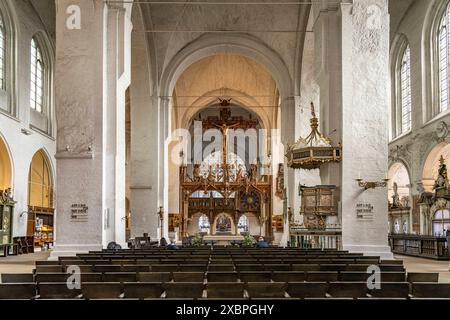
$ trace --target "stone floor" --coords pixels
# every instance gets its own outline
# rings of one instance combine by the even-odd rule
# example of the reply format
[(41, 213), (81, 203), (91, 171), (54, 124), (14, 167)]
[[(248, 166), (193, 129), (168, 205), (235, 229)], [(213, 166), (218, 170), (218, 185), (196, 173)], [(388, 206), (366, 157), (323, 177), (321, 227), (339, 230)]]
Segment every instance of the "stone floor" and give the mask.
[(440, 261), (407, 256), (394, 255), (396, 259), (403, 260), (405, 268), (406, 268), (407, 272), (439, 272), (439, 282), (443, 282), (450, 283), (450, 270), (449, 272), (450, 265), (450, 261)]
[(47, 260), (51, 252), (47, 251), (45, 252), (37, 252), (30, 254), (25, 254), (16, 256), (0, 257), (0, 273), (31, 273), (35, 266), (35, 261), (40, 260)]
[[(438, 272), (440, 275), (439, 282), (445, 282), (450, 283), (450, 273), (449, 269), (450, 261), (438, 261), (413, 257), (396, 255), (394, 258), (403, 260), (405, 267), (408, 272)], [(46, 260), (51, 252), (48, 251), (46, 252), (38, 252), (31, 254), (20, 255), (18, 256), (0, 257), (0, 273), (25, 273), (32, 272), (36, 260)]]

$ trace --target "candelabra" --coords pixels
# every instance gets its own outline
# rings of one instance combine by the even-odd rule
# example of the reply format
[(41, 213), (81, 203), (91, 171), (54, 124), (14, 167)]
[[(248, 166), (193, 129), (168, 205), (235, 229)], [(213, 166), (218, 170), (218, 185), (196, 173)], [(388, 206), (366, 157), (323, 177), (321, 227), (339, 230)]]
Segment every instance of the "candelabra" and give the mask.
[(364, 188), (364, 190), (370, 189), (374, 189), (380, 187), (386, 187), (389, 180), (387, 178), (380, 181), (364, 181), (363, 179), (359, 178), (355, 180), (358, 182), (358, 186), (362, 188)]

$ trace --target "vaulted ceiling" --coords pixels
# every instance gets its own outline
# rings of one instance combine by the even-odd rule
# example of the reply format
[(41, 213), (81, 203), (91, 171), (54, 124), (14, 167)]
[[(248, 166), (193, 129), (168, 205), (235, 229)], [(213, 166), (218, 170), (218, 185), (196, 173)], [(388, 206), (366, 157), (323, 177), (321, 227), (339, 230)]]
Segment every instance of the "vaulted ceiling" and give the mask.
[(218, 98), (231, 98), (232, 102), (252, 110), (264, 120), (265, 126), (273, 127), (277, 114), (277, 109), (279, 97), (275, 81), (265, 68), (254, 61), (242, 56), (230, 54), (218, 54), (203, 59), (193, 64), (180, 76), (175, 87), (173, 103), (176, 117), (175, 127), (186, 127), (194, 114), (200, 109), (211, 104), (218, 104)]
[(212, 34), (219, 39), (225, 35), (234, 34), (252, 36), (278, 54), (289, 71), (290, 77), (294, 78), (295, 71), (300, 65), (303, 41), (309, 13), (310, 5), (304, 1), (299, 4), (280, 4), (273, 0), (258, 0), (256, 5), (255, 0), (235, 1), (219, 0), (197, 1), (189, 3), (181, 1), (160, 1), (156, 4), (144, 3), (140, 5), (147, 35), (157, 68), (158, 79), (168, 64), (177, 52), (206, 33)]

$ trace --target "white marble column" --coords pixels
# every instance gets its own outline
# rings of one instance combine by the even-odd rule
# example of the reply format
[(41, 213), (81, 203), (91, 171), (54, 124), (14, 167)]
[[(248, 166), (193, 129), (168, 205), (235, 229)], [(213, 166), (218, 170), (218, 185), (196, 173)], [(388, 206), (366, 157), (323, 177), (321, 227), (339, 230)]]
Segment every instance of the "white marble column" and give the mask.
[[(389, 24), (388, 3), (384, 0), (353, 0), (353, 4), (340, 4), (341, 21), (342, 93), (342, 133), (343, 155), (341, 170), (341, 189), (343, 246), (345, 250), (389, 258), (393, 257), (388, 244), (388, 218), (387, 187), (365, 190), (359, 186), (355, 180), (361, 172), (361, 179), (372, 181), (381, 181), (385, 178), (388, 168), (388, 152), (389, 76)], [(356, 209), (357, 204), (366, 204), (374, 206), (369, 218), (357, 218)]]
[[(116, 211), (124, 200), (117, 197), (117, 191), (113, 186), (123, 179), (117, 176), (116, 164), (122, 163), (121, 157), (125, 157), (125, 152), (119, 152), (117, 146), (120, 142), (117, 123), (122, 116), (118, 115), (117, 104), (124, 102), (117, 90), (119, 82), (124, 88), (126, 81), (121, 80), (127, 69), (117, 61), (125, 62), (123, 53), (126, 44), (122, 41), (126, 32), (120, 25), (120, 21), (124, 22), (122, 9), (109, 7), (101, 0), (89, 1), (62, 0), (57, 2), (56, 15), (56, 33), (55, 96), (58, 131), (57, 140), (56, 222), (56, 241), (52, 257), (100, 249), (109, 241), (118, 241), (123, 244), (124, 235), (119, 234), (115, 218), (121, 214)], [(69, 29), (66, 23), (70, 16), (67, 12), (68, 6), (78, 6), (81, 20), (81, 29)], [(73, 219), (71, 209), (73, 205), (86, 205), (87, 215), (82, 219)], [(105, 182), (111, 182), (112, 186), (105, 187)], [(109, 211), (109, 220), (105, 217)], [(123, 224), (123, 234), (126, 228)]]

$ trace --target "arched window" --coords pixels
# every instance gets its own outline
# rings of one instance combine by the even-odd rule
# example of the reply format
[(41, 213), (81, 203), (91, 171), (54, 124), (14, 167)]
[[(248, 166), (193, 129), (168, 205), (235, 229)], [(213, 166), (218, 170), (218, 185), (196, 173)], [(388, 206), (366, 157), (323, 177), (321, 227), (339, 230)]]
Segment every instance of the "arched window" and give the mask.
[(15, 91), (16, 89), (16, 77), (17, 71), (15, 45), (14, 38), (15, 40), (15, 23), (8, 2), (10, 1), (0, 1), (0, 110), (17, 117), (16, 100), (17, 96)]
[(29, 176), (29, 206), (33, 206), (47, 208), (53, 208), (53, 186), (50, 168), (46, 157), (42, 151), (38, 151), (33, 157), (30, 167)]
[(409, 132), (412, 126), (412, 101), (411, 78), (411, 50), (407, 39), (405, 35), (401, 34), (396, 37), (391, 54), (391, 58), (392, 100), (392, 107), (391, 111), (392, 121), (392, 126), (391, 137), (395, 138), (402, 134)]
[(409, 44), (404, 51), (403, 54), (399, 71), (400, 73), (399, 77), (400, 81), (400, 95), (401, 117), (401, 133), (408, 132), (411, 128), (411, 113), (412, 109), (411, 92), (411, 66), (410, 49)]
[(6, 90), (6, 32), (4, 22), (2, 17), (0, 13), (0, 89), (2, 90)]
[(45, 66), (42, 57), (42, 52), (40, 47), (35, 38), (31, 39), (31, 67), (30, 100), (30, 107), (38, 112), (42, 113), (44, 110), (44, 94), (45, 72)]
[(438, 236), (444, 236), (445, 238), (445, 232), (449, 227), (450, 229), (450, 212), (447, 210), (439, 210), (435, 213), (433, 221), (433, 235)]
[(204, 213), (199, 219), (199, 228), (200, 232), (204, 232), (209, 234), (210, 226), (209, 218)]
[(439, 26), (437, 38), (438, 46), (438, 75), (439, 97), (439, 112), (445, 111), (449, 109), (449, 70), (450, 36), (450, 5), (447, 5), (446, 9), (442, 18)]
[(249, 232), (249, 223), (248, 219), (246, 215), (242, 215), (239, 219), (238, 224), (238, 229), (239, 233), (242, 233)]

